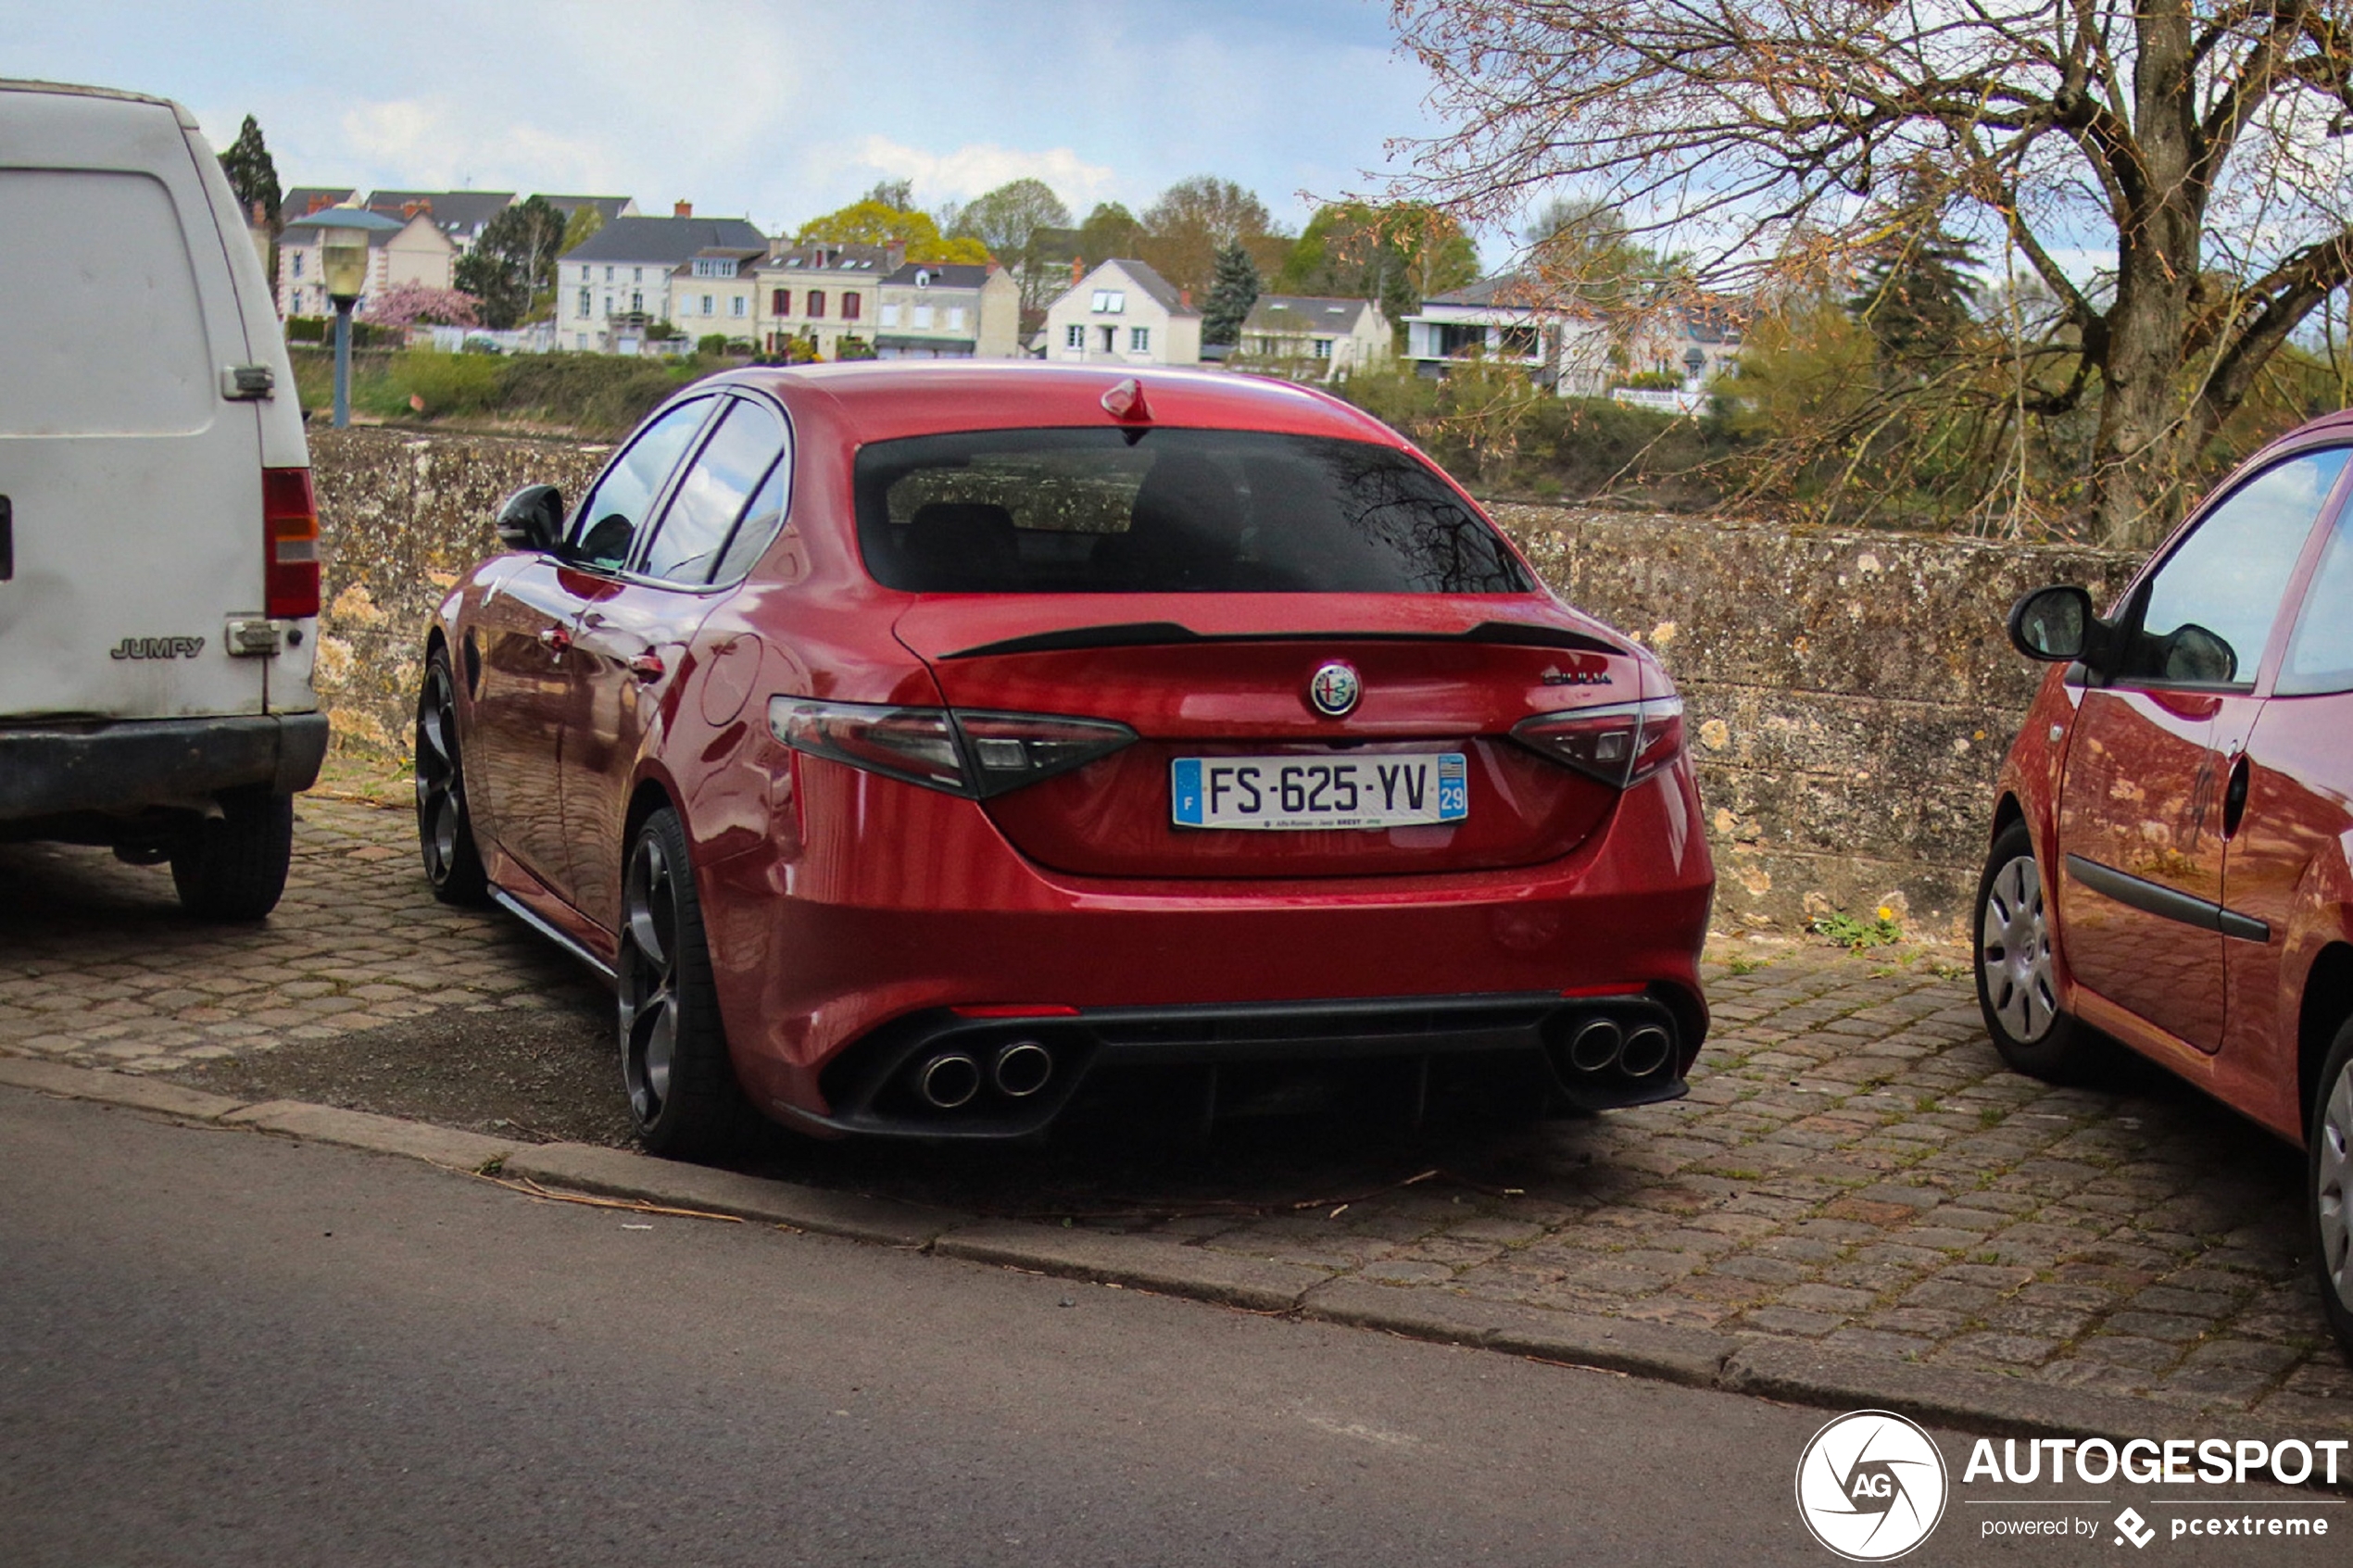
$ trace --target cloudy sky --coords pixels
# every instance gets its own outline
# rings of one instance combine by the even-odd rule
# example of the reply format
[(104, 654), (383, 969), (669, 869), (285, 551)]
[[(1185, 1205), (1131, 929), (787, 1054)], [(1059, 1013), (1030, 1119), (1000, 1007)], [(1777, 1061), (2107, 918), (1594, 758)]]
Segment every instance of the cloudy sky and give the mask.
[(1173, 180), (1209, 171), (1242, 182), (1294, 229), (1313, 207), (1301, 198), (1364, 189), (1385, 163), (1388, 139), (1428, 132), (1422, 71), (1396, 55), (1379, 0), (970, 0), (870, 5), (774, 0), (0, 0), (0, 73), (157, 92), (193, 108), (217, 146), (228, 143), (246, 113), (258, 118), (283, 183), (633, 194), (648, 213), (689, 198), (700, 213), (747, 216), (776, 231), (853, 199), (881, 177), (912, 177), (920, 205), (966, 198), (1021, 174), (1045, 178), (1080, 216), (1098, 199), (1141, 208)]

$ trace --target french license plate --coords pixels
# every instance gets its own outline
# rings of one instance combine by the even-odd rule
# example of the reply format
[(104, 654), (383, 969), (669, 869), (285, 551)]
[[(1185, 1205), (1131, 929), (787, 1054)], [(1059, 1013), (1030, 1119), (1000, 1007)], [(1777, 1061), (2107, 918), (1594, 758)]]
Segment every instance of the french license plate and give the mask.
[(1316, 759), (1295, 755), (1179, 758), (1172, 762), (1172, 815), (1176, 826), (1255, 830), (1371, 829), (1461, 822), (1467, 816), (1467, 775), (1464, 753), (1379, 753)]

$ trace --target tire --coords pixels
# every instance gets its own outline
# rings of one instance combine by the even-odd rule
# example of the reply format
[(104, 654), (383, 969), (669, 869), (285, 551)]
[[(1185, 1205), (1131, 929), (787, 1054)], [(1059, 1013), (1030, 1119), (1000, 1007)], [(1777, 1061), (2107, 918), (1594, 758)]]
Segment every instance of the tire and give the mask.
[(452, 674), (447, 648), (437, 647), (429, 655), (418, 701), (414, 747), (415, 791), (421, 856), (432, 893), (438, 901), (456, 906), (480, 906), (488, 900), (488, 883), (476, 841), (465, 790)]
[(2015, 1072), (2054, 1083), (2080, 1083), (2095, 1074), (2108, 1058), (2102, 1038), (2058, 1008), (2052, 965), (2052, 927), (2030, 830), (2020, 821), (2005, 829), (1993, 844), (1973, 906), (1977, 992), (1986, 1029), (2003, 1060)]
[(2348, 1022), (2336, 1035), (2316, 1085), (2308, 1132), (2308, 1232), (2322, 1308), (2343, 1354), (2353, 1361), (2353, 1195), (2347, 1190), (2353, 1185), (2353, 1022)]
[(719, 1015), (709, 955), (685, 832), (675, 812), (665, 807), (650, 814), (633, 835), (625, 863), (622, 928), (617, 957), (618, 1027), (623, 1085), (634, 1126), (648, 1151), (667, 1158), (699, 1160), (722, 1158), (744, 1148), (761, 1123), (736, 1079)]
[(260, 789), (244, 789), (223, 793), (219, 798), (220, 816), (204, 819), (172, 847), (170, 859), (175, 888), (184, 910), (200, 920), (223, 922), (257, 922), (268, 916), (282, 897), (290, 868), (293, 822), (293, 795)]

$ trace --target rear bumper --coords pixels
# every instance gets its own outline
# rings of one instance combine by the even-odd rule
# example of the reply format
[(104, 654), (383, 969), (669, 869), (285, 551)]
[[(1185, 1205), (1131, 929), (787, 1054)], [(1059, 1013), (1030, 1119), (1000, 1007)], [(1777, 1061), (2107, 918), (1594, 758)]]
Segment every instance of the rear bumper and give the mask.
[(0, 822), (16, 822), (82, 813), (132, 813), (152, 809), (195, 805), (223, 791), (259, 786), (279, 793), (295, 793), (315, 783), (327, 747), (329, 726), (324, 713), (305, 713), (0, 727)]

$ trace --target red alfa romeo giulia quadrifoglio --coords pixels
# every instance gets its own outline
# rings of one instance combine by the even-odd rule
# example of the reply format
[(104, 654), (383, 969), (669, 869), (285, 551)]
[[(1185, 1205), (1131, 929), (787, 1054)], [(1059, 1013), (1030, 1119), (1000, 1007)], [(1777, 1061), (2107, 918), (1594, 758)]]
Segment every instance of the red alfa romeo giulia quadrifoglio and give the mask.
[(1553, 597), (1468, 496), (1384, 425), (1317, 391), (1222, 373), (930, 362), (748, 370), (695, 384), (648, 419), (570, 512), (546, 485), (520, 491), (499, 519), (507, 546), (450, 595), (431, 630), (417, 725), (419, 818), (427, 873), (444, 899), (493, 898), (614, 977), (624, 1087), (645, 1143), (677, 1155), (721, 1148), (757, 1112), (810, 1130), (950, 1137), (1032, 1134), (1085, 1096), (1139, 1091), (1206, 1117), (1339, 1082), (1394, 1090), (1410, 1110), (1477, 1089), (1530, 1107), (1604, 1109), (1679, 1096), (1707, 1022), (1695, 969), (1714, 883), (1676, 695), (1648, 653)]

